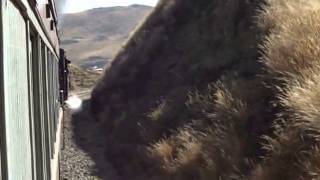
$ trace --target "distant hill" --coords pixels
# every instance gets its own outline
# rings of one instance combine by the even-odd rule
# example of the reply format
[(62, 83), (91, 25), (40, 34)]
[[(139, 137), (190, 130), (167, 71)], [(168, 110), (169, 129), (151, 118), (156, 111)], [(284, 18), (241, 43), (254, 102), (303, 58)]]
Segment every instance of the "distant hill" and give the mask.
[(140, 5), (132, 5), (127, 7), (118, 7), (98, 8), (78, 13), (70, 14), (66, 14), (63, 19), (60, 30), (61, 42), (62, 47), (65, 49), (70, 60), (74, 63), (85, 68), (96, 66), (102, 67), (111, 60), (134, 29), (151, 11), (152, 7)]

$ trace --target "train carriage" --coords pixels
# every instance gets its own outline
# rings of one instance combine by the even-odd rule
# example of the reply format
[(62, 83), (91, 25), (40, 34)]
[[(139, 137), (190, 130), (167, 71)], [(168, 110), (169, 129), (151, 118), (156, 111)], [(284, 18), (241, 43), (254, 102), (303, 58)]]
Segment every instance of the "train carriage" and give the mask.
[[(62, 104), (66, 97), (60, 98), (61, 92), (67, 93), (67, 89), (59, 77), (59, 73), (66, 72), (65, 69), (59, 71), (59, 62), (66, 61), (64, 56), (60, 57), (59, 41), (57, 27), (57, 15), (54, 0), (0, 0), (0, 114), (0, 130), (1, 180), (44, 180), (59, 179), (59, 169), (58, 164), (60, 144), (60, 135), (63, 113)], [(67, 73), (62, 73), (60, 76), (65, 76)], [(65, 81), (66, 78), (61, 78)]]

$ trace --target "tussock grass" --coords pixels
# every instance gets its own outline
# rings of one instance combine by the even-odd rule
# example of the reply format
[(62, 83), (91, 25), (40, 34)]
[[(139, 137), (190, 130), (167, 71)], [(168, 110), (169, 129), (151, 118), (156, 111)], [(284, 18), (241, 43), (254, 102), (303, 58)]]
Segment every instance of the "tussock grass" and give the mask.
[(275, 0), (225, 1), (221, 0), (185, 1), (162, 1), (154, 12), (137, 31), (118, 55), (113, 65), (107, 72), (94, 91), (92, 102), (92, 110), (108, 129), (107, 137), (109, 145), (106, 155), (109, 161), (113, 162), (123, 176), (132, 179), (207, 180), (311, 180), (320, 178), (320, 161), (319, 156), (320, 138), (320, 65), (320, 4), (318, 0)]
[[(254, 81), (246, 81), (242, 79), (225, 78), (225, 81), (220, 81), (214, 85), (210, 85), (206, 91), (202, 93), (198, 91), (189, 95), (188, 105), (190, 109), (197, 112), (197, 118), (203, 118), (195, 120), (188, 125), (178, 130), (169, 137), (158, 142), (150, 146), (149, 149), (151, 155), (165, 172), (165, 178), (182, 179), (216, 179), (241, 178), (246, 174), (242, 171), (252, 165), (250, 161), (251, 144), (250, 139), (255, 137), (250, 137), (251, 130), (244, 129), (248, 122), (252, 113), (250, 106), (254, 104), (248, 104), (245, 102), (251, 102), (250, 97), (236, 87), (257, 87), (258, 83)], [(234, 94), (242, 94), (243, 96), (237, 97), (233, 97)], [(227, 82), (231, 79), (233, 82)]]
[(320, 20), (319, 2), (311, 0), (309, 1), (287, 1), (281, 2), (285, 5), (279, 5), (271, 0), (267, 10), (263, 16), (271, 20), (274, 25), (274, 29), (264, 44), (264, 61), (267, 67), (272, 73), (281, 74), (280, 77), (283, 81), (282, 85), (278, 87), (278, 92), (277, 94), (279, 107), (283, 110), (278, 113), (279, 119), (274, 123), (275, 133), (275, 137), (265, 137), (269, 141), (265, 146), (269, 153), (265, 158), (261, 167), (257, 167), (252, 179), (319, 179), (319, 156), (313, 153), (318, 152), (319, 146), (319, 92), (319, 62), (320, 44), (319, 40)]
[(267, 25), (272, 28), (272, 33), (267, 37), (263, 47), (264, 56), (263, 59), (270, 70), (279, 73), (290, 75), (306, 75), (311, 74), (309, 71), (314, 68), (319, 68), (319, 62), (320, 32), (320, 7), (317, 5), (318, 1), (314, 0), (299, 0), (297, 1), (283, 0), (281, 1), (270, 1), (269, 5), (261, 16), (262, 22), (274, 25)]

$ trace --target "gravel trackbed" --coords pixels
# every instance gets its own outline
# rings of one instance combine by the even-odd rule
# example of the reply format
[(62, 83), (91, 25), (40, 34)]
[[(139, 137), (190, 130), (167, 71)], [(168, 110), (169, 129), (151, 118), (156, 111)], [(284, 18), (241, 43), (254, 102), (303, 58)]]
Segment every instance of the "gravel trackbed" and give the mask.
[(103, 138), (100, 138), (98, 133), (99, 125), (82, 114), (83, 112), (72, 113), (70, 110), (66, 110), (63, 127), (63, 138), (61, 154), (60, 159), (60, 179), (63, 180), (116, 180), (118, 179), (114, 170), (109, 164), (105, 162), (104, 153)]

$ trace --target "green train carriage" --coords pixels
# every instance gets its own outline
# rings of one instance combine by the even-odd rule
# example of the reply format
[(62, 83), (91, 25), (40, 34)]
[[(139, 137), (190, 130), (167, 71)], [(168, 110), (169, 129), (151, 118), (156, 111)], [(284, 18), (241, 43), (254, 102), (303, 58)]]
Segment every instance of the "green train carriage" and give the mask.
[[(61, 58), (60, 53), (59, 40), (57, 26), (57, 16), (54, 0), (0, 0), (0, 93), (0, 130), (1, 180), (54, 180), (59, 179), (59, 156), (61, 127), (63, 116), (62, 104), (66, 97), (61, 98), (60, 93), (64, 94), (68, 91), (65, 85), (68, 78), (59, 78), (59, 76), (67, 76), (66, 71), (59, 69), (59, 64), (65, 64), (65, 54)], [(67, 68), (67, 66), (61, 66), (60, 67)]]

